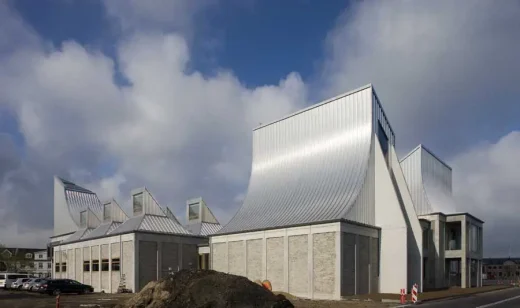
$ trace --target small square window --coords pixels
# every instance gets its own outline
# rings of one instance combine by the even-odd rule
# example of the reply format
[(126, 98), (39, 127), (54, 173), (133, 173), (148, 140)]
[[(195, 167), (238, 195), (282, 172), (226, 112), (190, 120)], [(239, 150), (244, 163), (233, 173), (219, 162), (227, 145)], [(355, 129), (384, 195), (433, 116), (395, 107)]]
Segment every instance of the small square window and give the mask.
[(112, 271), (120, 271), (120, 260), (119, 258), (115, 258), (113, 259), (112, 260), (111, 267)]
[(32, 253), (26, 253), (25, 256), (26, 259), (32, 259), (33, 256)]
[(80, 213), (80, 227), (82, 228), (86, 227), (87, 221), (87, 211), (83, 211), (81, 212)]
[(141, 214), (143, 211), (143, 193), (140, 193), (133, 196), (133, 209), (134, 215), (139, 214)]
[(90, 270), (90, 261), (84, 261), (83, 266), (83, 271), (85, 272), (89, 272)]
[(107, 259), (103, 259), (101, 265), (101, 270), (104, 271), (109, 271), (109, 260)]
[(98, 272), (99, 270), (99, 260), (92, 260), (92, 271), (94, 272)]

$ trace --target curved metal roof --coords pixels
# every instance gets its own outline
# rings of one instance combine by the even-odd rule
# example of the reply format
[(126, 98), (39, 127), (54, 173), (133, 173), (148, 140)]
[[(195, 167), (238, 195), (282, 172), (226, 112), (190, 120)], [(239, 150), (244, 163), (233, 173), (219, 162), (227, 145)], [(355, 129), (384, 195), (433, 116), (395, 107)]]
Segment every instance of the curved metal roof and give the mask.
[(248, 191), (243, 205), (229, 223), (216, 234), (220, 234), (327, 221), (343, 218), (354, 203), (363, 185), (369, 160), (373, 128), (372, 100), (373, 91), (371, 85), (332, 99), (256, 129), (253, 133), (253, 154), (252, 171)]

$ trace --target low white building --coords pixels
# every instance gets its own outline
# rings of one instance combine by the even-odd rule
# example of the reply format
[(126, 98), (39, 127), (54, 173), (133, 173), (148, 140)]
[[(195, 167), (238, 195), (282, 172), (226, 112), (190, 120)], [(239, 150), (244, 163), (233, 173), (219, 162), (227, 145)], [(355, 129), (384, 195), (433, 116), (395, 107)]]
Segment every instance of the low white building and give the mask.
[(129, 218), (114, 199), (102, 204), (94, 193), (73, 183), (56, 177), (54, 197), (55, 235), (51, 240), (54, 266), (53, 271), (53, 278), (70, 278), (93, 286), (95, 291), (116, 292), (122, 281), (127, 289), (137, 292), (150, 281), (161, 278), (169, 272), (187, 268), (197, 268), (199, 264), (199, 246), (208, 244), (207, 237), (192, 233), (182, 226), (169, 208), (162, 208), (149, 191), (145, 188), (132, 191), (132, 214)]
[(426, 217), (418, 216), (416, 204), (395, 151), (395, 135), (371, 84), (328, 100), (253, 130), (253, 163), (248, 191), (242, 206), (228, 224), (210, 238), (212, 269), (244, 276), (252, 280), (270, 280), (274, 290), (287, 292), (301, 297), (321, 299), (339, 299), (348, 295), (372, 293), (400, 293), (400, 289), (410, 289), (416, 283), (421, 291), (424, 286), (423, 264), (432, 260), (423, 247), (424, 231), (433, 226)]

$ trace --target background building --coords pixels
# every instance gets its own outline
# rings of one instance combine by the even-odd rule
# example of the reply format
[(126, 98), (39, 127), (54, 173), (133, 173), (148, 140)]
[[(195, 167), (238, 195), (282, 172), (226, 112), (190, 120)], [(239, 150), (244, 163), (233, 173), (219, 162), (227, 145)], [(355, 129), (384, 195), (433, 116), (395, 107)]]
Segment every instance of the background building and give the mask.
[(51, 262), (47, 255), (47, 251), (36, 248), (14, 248), (0, 247), (0, 272), (4, 272), (27, 273), (39, 277), (49, 277), (51, 274)]
[(520, 258), (487, 258), (482, 260), (483, 264), (483, 271), (486, 275), (488, 280), (509, 280), (518, 281), (520, 278)]

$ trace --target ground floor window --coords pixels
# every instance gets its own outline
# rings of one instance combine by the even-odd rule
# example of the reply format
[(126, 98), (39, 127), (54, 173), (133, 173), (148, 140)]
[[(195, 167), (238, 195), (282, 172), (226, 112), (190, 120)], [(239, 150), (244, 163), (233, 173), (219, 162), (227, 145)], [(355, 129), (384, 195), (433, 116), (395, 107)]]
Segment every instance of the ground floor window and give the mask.
[(89, 272), (90, 270), (90, 261), (84, 261), (83, 266), (83, 271), (85, 272)]
[(104, 271), (109, 271), (109, 260), (107, 259), (103, 259), (101, 265), (101, 270)]
[(62, 263), (61, 266), (61, 270), (62, 272), (66, 272), (67, 271), (67, 267), (66, 263)]
[(120, 259), (118, 258), (113, 258), (112, 260), (111, 267), (112, 271), (120, 271)]
[(96, 272), (99, 271), (99, 260), (92, 260), (92, 271)]
[(55, 272), (60, 272), (60, 264), (58, 263), (56, 263), (55, 268)]

